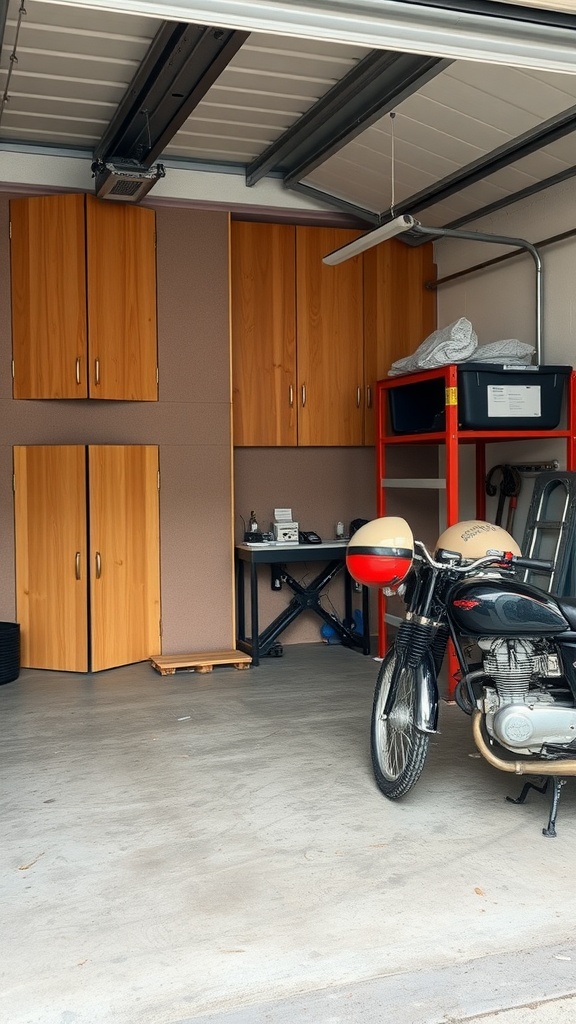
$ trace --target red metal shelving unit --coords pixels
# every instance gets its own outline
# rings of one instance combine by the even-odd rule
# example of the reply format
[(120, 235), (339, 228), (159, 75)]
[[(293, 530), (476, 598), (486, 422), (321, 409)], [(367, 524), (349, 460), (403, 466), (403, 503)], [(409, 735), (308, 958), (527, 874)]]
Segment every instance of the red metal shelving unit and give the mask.
[[(445, 478), (438, 483), (439, 488), (445, 484), (446, 502), (446, 527), (459, 521), (460, 492), (459, 485), (459, 445), (474, 444), (476, 457), (475, 488), (476, 517), (484, 520), (486, 513), (485, 487), (486, 467), (486, 445), (501, 441), (555, 439), (564, 440), (566, 445), (566, 469), (576, 470), (576, 370), (569, 374), (566, 399), (566, 425), (564, 429), (546, 430), (474, 430), (460, 429), (458, 423), (458, 364), (452, 364), (433, 370), (382, 380), (377, 383), (377, 434), (376, 457), (377, 492), (377, 516), (386, 516), (386, 455), (388, 446), (432, 445), (445, 447)], [(393, 434), (389, 426), (389, 389), (431, 381), (439, 378), (444, 380), (445, 398), (445, 429), (437, 432), (410, 434)], [(384, 656), (387, 640), (386, 617), (386, 599), (380, 590), (378, 608), (379, 632), (379, 657)], [(454, 674), (457, 668), (455, 657), (450, 651), (449, 662), (449, 696), (452, 696), (455, 683)], [(401, 486), (401, 481), (397, 480), (394, 485)]]

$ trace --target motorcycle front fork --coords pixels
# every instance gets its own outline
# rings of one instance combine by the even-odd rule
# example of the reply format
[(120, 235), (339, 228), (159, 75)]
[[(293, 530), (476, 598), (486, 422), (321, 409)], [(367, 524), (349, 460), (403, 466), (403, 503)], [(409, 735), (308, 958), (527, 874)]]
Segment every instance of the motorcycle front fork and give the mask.
[(506, 797), (506, 800), (517, 805), (524, 803), (530, 790), (533, 789), (537, 792), (543, 794), (547, 792), (550, 783), (552, 783), (552, 792), (549, 821), (547, 827), (542, 829), (543, 835), (547, 837), (556, 837), (557, 833), (555, 827), (559, 801), (561, 790), (567, 780), (556, 776), (548, 776), (544, 778), (543, 785), (539, 786), (530, 781), (526, 782), (518, 798)]

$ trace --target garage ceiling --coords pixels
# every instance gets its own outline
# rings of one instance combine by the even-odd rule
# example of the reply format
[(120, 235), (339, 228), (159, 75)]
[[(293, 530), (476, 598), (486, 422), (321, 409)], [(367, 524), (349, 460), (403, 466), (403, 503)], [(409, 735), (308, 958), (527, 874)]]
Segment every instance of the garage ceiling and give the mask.
[[(573, 73), (450, 58), (445, 52), (417, 53), (239, 28), (237, 23), (193, 24), (139, 15), (29, 0), (0, 0), (0, 32), (4, 29), (0, 65), (0, 148), (90, 156), (110, 161), (121, 159), (149, 168), (159, 158), (164, 165), (229, 171), (244, 174), (250, 187), (267, 174), (283, 178), (286, 185), (369, 224), (379, 224), (402, 212), (421, 214), (428, 225), (457, 227), (576, 174), (576, 54)], [(466, 5), (428, 0), (427, 10), (454, 8), (461, 29), (469, 13), (497, 12), (509, 27), (518, 11), (531, 32), (576, 33), (576, 15), (550, 12), (574, 9), (572, 3), (477, 0)], [(419, 4), (410, 0), (390, 5), (413, 13), (417, 30)]]

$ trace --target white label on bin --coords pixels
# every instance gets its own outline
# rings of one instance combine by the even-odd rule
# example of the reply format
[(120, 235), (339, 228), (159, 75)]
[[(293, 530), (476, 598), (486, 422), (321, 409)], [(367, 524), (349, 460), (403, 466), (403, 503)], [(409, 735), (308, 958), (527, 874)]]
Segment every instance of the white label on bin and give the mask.
[(488, 418), (514, 417), (536, 418), (541, 416), (541, 387), (537, 385), (487, 385)]

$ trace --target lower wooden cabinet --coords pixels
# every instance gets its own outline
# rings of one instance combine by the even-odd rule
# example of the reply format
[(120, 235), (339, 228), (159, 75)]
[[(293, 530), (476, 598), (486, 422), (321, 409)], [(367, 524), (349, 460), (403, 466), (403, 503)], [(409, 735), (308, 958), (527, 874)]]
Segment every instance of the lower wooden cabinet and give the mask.
[(161, 651), (160, 609), (158, 447), (146, 445), (53, 445), (14, 447), (17, 615), (21, 630), (21, 665), (27, 667), (83, 672), (100, 670), (143, 660)]

